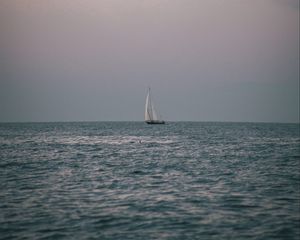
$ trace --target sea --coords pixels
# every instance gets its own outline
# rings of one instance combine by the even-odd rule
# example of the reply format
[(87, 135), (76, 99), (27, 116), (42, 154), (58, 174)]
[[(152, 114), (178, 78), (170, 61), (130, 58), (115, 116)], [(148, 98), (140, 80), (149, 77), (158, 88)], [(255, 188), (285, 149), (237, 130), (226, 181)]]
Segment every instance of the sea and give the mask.
[(300, 240), (300, 147), (299, 124), (267, 123), (183, 122), (168, 122), (164, 125), (148, 125), (143, 122), (52, 122), (50, 123), (0, 123), (0, 239), (131, 239), (135, 240), (160, 239), (214, 239), (218, 240), (229, 239), (295, 239)]

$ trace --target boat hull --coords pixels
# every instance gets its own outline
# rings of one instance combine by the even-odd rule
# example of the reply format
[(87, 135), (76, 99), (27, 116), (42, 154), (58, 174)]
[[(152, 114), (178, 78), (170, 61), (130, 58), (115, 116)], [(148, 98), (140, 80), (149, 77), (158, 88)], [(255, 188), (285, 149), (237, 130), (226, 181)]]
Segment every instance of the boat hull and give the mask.
[(165, 121), (161, 121), (157, 120), (158, 121), (153, 120), (151, 121), (146, 121), (147, 124), (165, 124)]

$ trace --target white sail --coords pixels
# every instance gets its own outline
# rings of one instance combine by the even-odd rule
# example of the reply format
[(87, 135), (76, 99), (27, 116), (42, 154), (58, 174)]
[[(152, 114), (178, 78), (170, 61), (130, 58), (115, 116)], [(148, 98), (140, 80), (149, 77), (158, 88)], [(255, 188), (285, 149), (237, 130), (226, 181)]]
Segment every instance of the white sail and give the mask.
[(146, 99), (145, 110), (145, 121), (148, 122), (165, 122), (159, 119), (157, 114), (154, 108), (154, 106), (153, 102), (151, 98), (150, 88), (149, 87)]
[(155, 120), (153, 121), (159, 120), (157, 116), (156, 111), (155, 111), (153, 103), (151, 103), (152, 110), (151, 111), (152, 115), (151, 120)]
[(145, 113), (145, 121), (147, 121), (151, 120), (151, 114), (152, 108), (150, 104), (149, 106), (150, 102), (150, 92), (149, 90), (146, 98)]

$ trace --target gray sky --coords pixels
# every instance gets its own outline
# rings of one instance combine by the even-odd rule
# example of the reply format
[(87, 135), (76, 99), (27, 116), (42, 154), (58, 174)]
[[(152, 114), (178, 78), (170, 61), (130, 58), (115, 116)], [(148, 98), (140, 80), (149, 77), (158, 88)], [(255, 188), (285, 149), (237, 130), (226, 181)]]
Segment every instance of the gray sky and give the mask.
[(299, 47), (299, 5), (297, 0), (43, 0), (1, 0), (0, 5), (0, 121), (28, 121), (143, 120), (145, 98), (148, 85), (152, 88), (155, 105), (166, 120), (227, 121), (298, 122), (299, 76)]

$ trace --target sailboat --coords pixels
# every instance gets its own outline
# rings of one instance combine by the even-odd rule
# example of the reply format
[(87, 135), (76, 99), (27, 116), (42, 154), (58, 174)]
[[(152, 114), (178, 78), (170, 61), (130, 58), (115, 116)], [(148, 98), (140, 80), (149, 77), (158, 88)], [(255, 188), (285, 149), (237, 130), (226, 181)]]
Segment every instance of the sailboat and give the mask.
[(165, 121), (160, 118), (162, 117), (158, 117), (156, 112), (154, 108), (153, 102), (151, 98), (150, 88), (148, 88), (148, 91), (146, 99), (145, 110), (145, 122), (148, 124), (165, 124)]

